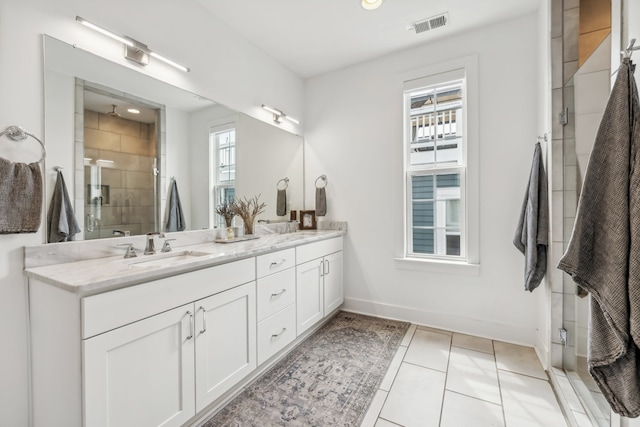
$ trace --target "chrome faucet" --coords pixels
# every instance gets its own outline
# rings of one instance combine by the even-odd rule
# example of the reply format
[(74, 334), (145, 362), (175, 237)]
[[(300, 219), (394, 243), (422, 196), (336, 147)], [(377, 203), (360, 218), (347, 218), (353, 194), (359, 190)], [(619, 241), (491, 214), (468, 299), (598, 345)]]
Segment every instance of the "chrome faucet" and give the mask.
[(157, 232), (149, 232), (151, 233), (147, 233), (147, 239), (144, 254), (147, 255), (155, 254), (155, 245), (154, 236), (161, 234)]
[(128, 230), (113, 230), (112, 234), (115, 236), (122, 236), (126, 237), (130, 236), (130, 231)]
[(118, 246), (126, 246), (126, 251), (124, 257), (125, 258), (130, 258), (137, 257), (137, 255), (135, 251), (132, 243), (125, 243), (121, 244), (118, 244)]

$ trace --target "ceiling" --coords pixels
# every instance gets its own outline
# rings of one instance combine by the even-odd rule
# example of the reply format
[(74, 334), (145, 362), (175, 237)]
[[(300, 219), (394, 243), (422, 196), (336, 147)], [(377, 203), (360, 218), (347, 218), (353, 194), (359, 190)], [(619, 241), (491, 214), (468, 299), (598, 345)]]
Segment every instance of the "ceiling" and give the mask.
[[(434, 41), (438, 39), (535, 11), (541, 0), (385, 0), (377, 10), (369, 11), (363, 9), (359, 0), (196, 0), (242, 36), (302, 78), (308, 78), (385, 55), (391, 52)], [(414, 23), (448, 11), (448, 21), (446, 26), (417, 34), (411, 29)]]

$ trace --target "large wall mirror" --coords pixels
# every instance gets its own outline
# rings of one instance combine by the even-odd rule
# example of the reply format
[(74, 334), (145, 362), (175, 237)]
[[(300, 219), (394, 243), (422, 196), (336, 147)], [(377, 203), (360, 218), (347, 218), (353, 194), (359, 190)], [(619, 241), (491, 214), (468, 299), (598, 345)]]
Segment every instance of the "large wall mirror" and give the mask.
[[(174, 181), (178, 189), (187, 230), (211, 228), (222, 224), (214, 210), (218, 202), (229, 197), (259, 197), (268, 206), (259, 219), (286, 220), (290, 210), (304, 209), (303, 141), (301, 137), (233, 110), (196, 94), (184, 90), (44, 35), (45, 140), (48, 150), (45, 178), (49, 189), (53, 189), (54, 167), (62, 167), (81, 231), (75, 240), (111, 237), (122, 231), (135, 235), (155, 231), (176, 231), (166, 229), (168, 196)], [(287, 213), (277, 217), (276, 208), (277, 191), (285, 186), (287, 193)], [(53, 191), (47, 190), (47, 207)]]

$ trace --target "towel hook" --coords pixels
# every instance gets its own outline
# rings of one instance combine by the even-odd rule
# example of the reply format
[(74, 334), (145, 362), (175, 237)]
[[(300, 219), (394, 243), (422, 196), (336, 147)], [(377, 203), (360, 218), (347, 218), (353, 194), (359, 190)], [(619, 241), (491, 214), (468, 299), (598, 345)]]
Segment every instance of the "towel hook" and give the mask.
[(0, 132), (0, 136), (6, 135), (10, 139), (14, 141), (22, 141), (30, 137), (34, 139), (41, 145), (42, 151), (42, 155), (38, 162), (40, 162), (45, 159), (46, 153), (46, 149), (44, 143), (38, 138), (33, 134), (26, 131), (21, 127), (17, 126), (9, 126), (2, 132)]
[(55, 166), (53, 169), (55, 170), (53, 171), (60, 172), (63, 170), (63, 167), (60, 166)]
[(548, 134), (546, 133), (545, 132), (543, 136), (537, 136), (537, 140), (538, 142), (543, 141), (547, 142), (548, 140)]
[[(279, 180), (276, 185), (278, 190), (286, 190), (288, 187), (289, 182), (289, 178), (287, 177), (284, 178)], [(280, 183), (284, 183), (284, 188), (280, 188)]]
[(636, 40), (635, 38), (631, 39), (630, 39), (629, 43), (626, 49), (620, 53), (623, 55), (623, 58), (631, 58), (633, 51), (638, 50), (640, 49), (640, 46), (634, 47)]
[[(328, 183), (328, 179), (326, 175), (324, 174), (322, 174), (316, 179), (315, 183), (315, 187), (318, 188), (322, 188), (326, 187)], [(320, 180), (324, 181), (324, 185), (321, 187), (318, 186), (318, 181)]]

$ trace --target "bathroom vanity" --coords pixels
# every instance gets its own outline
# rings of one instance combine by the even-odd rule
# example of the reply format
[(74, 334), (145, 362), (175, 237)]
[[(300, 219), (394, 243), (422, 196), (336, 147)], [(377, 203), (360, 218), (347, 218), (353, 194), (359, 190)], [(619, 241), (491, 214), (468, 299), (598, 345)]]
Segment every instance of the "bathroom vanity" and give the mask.
[(33, 425), (76, 427), (173, 426), (194, 425), (226, 403), (259, 374), (272, 365), (327, 320), (343, 302), (342, 259), (343, 231), (317, 231), (266, 235), (251, 241), (228, 244), (204, 243), (177, 247), (171, 252), (126, 259), (118, 255), (46, 265), (45, 259), (65, 246), (25, 251), (25, 272), (28, 277), (31, 345)]

